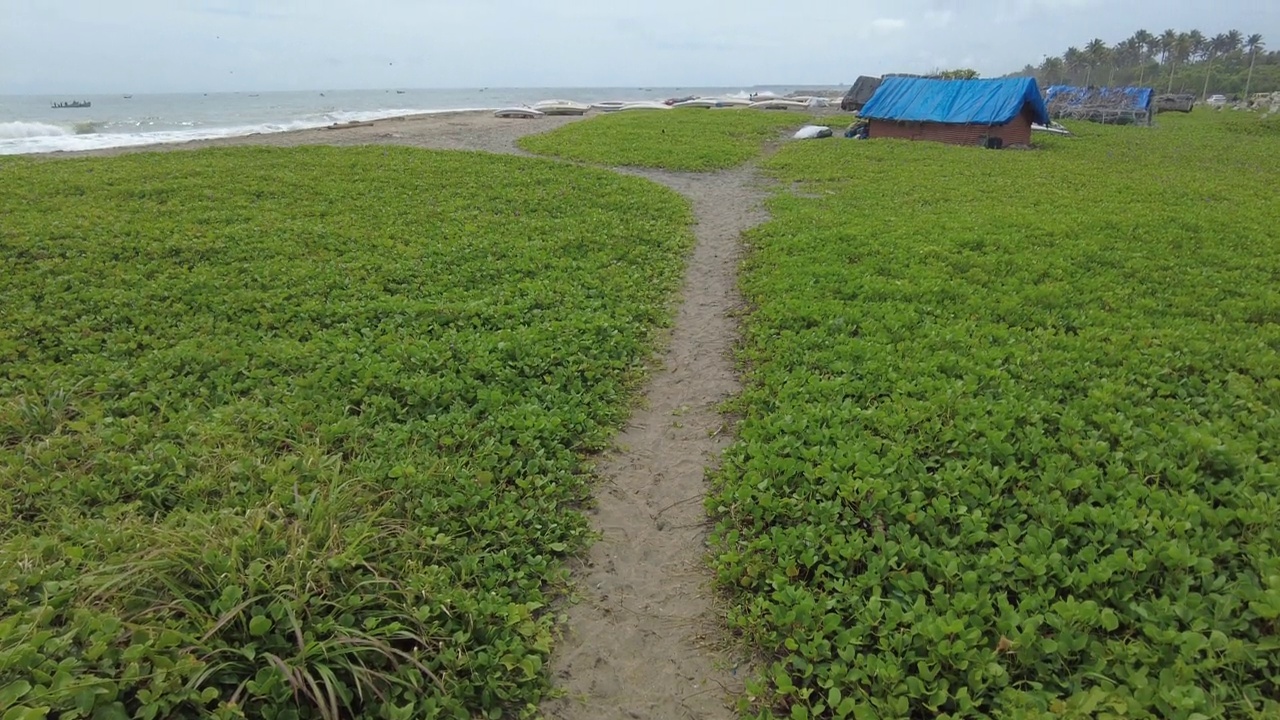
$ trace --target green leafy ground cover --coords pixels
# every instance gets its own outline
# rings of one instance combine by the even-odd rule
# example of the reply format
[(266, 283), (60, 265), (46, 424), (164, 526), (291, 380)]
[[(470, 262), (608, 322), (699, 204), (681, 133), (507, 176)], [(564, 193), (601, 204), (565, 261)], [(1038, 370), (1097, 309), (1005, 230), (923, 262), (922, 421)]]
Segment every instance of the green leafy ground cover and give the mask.
[(637, 111), (606, 114), (563, 126), (547, 133), (526, 136), (518, 141), (519, 146), (533, 153), (604, 165), (658, 168), (679, 171), (708, 171), (731, 168), (756, 157), (765, 143), (779, 138), (784, 131), (804, 124), (808, 116), (782, 111), (679, 109), (668, 111)]
[(688, 204), (674, 193), (642, 180), (535, 160), (379, 148), (218, 150), (4, 165), (0, 170), (0, 674), (0, 717), (165, 718), (169, 717), (334, 718), (500, 717), (528, 714), (546, 690), (552, 619), (544, 607), (563, 579), (559, 558), (584, 546), (589, 528), (574, 506), (589, 493), (584, 458), (623, 416), (691, 244)]
[(1205, 113), (1161, 119), (1157, 129), (1075, 125), (1079, 139), (1046, 139), (1038, 152), (992, 152), (927, 143), (834, 141), (789, 143), (767, 166), (789, 188), (771, 202), (773, 221), (754, 232), (743, 286), (754, 308), (744, 330), (749, 386), (737, 407), (745, 417), (708, 505), (719, 520), (714, 541), (717, 578), (733, 595), (731, 623), (775, 660), (749, 688), (756, 713), (789, 717), (1236, 718), (1280, 716), (1280, 206), (1280, 124)]

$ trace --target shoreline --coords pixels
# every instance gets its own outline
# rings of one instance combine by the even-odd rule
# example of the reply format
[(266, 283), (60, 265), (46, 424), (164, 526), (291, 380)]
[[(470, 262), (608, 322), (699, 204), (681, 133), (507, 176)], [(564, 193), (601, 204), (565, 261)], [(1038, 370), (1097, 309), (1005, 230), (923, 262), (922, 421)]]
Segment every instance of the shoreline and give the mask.
[[(603, 113), (593, 111), (581, 116), (546, 116), (534, 119), (494, 118), (492, 110), (466, 109), (425, 112), (323, 126), (239, 135), (79, 150), (64, 150), (8, 156), (45, 160), (81, 157), (105, 157), (140, 152), (165, 152), (220, 147), (250, 146), (291, 147), (305, 145), (355, 146), (376, 144), (409, 146), (428, 149), (465, 150), (524, 154), (515, 145), (516, 140), (526, 135), (553, 130), (564, 125), (596, 117)], [(815, 116), (841, 114), (834, 107), (804, 111), (710, 110), (705, 112), (786, 112), (796, 115), (797, 124)]]
[[(6, 157), (52, 158), (62, 157), (108, 155), (132, 151), (147, 151), (168, 148), (242, 143), (247, 141), (251, 143), (261, 138), (271, 138), (323, 131), (333, 132), (354, 129), (358, 127), (372, 127), (383, 124), (437, 118), (479, 115), (493, 111), (482, 109), (458, 109), (452, 110), (430, 111), (368, 119), (332, 122), (328, 124), (272, 130), (256, 130), (239, 134), (216, 135), (208, 137), (178, 138), (83, 149), (63, 149), (24, 153), (10, 153)], [(127, 135), (137, 139), (138, 135)]]
[(186, 140), (166, 141), (80, 150), (64, 150), (19, 154), (9, 156), (44, 160), (83, 157), (102, 157), (141, 152), (165, 152), (220, 147), (249, 146), (289, 147), (304, 145), (328, 145), (343, 146), (377, 144), (403, 145), (433, 149), (489, 150), (496, 152), (510, 152), (516, 139), (524, 135), (549, 130), (594, 116), (550, 116), (529, 120), (495, 118), (491, 110), (465, 109), (422, 112), (363, 121), (336, 123), (314, 127)]

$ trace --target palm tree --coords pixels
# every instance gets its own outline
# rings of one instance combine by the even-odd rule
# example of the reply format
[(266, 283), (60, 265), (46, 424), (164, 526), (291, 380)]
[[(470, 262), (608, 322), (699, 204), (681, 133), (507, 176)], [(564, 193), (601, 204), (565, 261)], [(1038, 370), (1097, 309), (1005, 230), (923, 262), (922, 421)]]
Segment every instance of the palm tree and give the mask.
[(1247, 103), (1249, 97), (1252, 77), (1254, 66), (1258, 53), (1264, 49), (1264, 42), (1261, 34), (1252, 34), (1244, 41), (1244, 45), (1250, 57), (1250, 61), (1245, 90), (1245, 99)]
[(1113, 86), (1115, 75), (1119, 66), (1129, 62), (1131, 49), (1128, 39), (1117, 44), (1109, 49), (1108, 53), (1111, 63), (1111, 67), (1107, 83), (1108, 87)]
[(1140, 29), (1131, 36), (1130, 41), (1143, 48), (1149, 48), (1151, 40), (1155, 38), (1151, 33), (1144, 29)]
[(1217, 54), (1226, 52), (1230, 44), (1230, 40), (1226, 34), (1220, 34), (1215, 36), (1206, 43), (1207, 47), (1207, 60), (1204, 85), (1202, 91), (1201, 100), (1207, 98), (1207, 93), (1213, 65), (1213, 61)]
[(1088, 43), (1084, 51), (1085, 59), (1088, 65), (1088, 71), (1086, 78), (1085, 85), (1089, 86), (1092, 72), (1095, 67), (1105, 62), (1110, 52), (1108, 45), (1104, 41), (1099, 38), (1095, 38)]
[(1160, 37), (1148, 33), (1145, 40), (1146, 56), (1142, 64), (1142, 71), (1140, 74), (1139, 84), (1141, 84), (1145, 74), (1145, 70), (1151, 59), (1155, 57), (1160, 50), (1162, 45), (1162, 41)]
[(1065, 65), (1062, 58), (1056, 57), (1046, 57), (1040, 67), (1040, 71), (1045, 81), (1046, 85), (1052, 85), (1057, 84), (1061, 81)]
[(1170, 28), (1165, 30), (1160, 37), (1160, 47), (1162, 54), (1162, 58), (1161, 63), (1167, 63), (1172, 53), (1178, 38), (1178, 34), (1175, 30)]
[(1169, 51), (1170, 63), (1170, 71), (1168, 88), (1167, 92), (1172, 92), (1172, 88), (1174, 75), (1178, 62), (1185, 61), (1190, 58), (1193, 48), (1193, 41), (1191, 37), (1188, 33), (1178, 33)]
[(1085, 63), (1085, 59), (1084, 54), (1077, 48), (1073, 46), (1067, 49), (1063, 55), (1064, 64), (1070, 76), (1074, 79), (1075, 75), (1078, 71)]
[(1193, 30), (1186, 34), (1190, 42), (1190, 56), (1195, 57), (1204, 58), (1208, 53), (1209, 42), (1203, 34), (1198, 30)]
[(1244, 37), (1240, 31), (1233, 29), (1224, 34), (1225, 54), (1233, 53), (1239, 51), (1242, 47), (1244, 41)]
[(1140, 67), (1144, 64), (1145, 58), (1145, 44), (1135, 38), (1131, 38), (1124, 43), (1125, 49), (1124, 54), (1126, 58), (1121, 67), (1131, 68), (1136, 65)]

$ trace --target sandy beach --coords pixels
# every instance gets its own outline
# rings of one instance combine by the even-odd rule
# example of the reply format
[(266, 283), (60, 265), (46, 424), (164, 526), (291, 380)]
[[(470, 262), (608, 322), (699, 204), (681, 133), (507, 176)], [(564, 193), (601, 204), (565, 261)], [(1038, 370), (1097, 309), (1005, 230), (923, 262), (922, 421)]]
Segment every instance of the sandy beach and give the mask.
[[(494, 117), (490, 111), (460, 111), (405, 116), (327, 127), (170, 143), (33, 154), (26, 157), (55, 158), (86, 156), (111, 156), (139, 152), (190, 150), (214, 147), (255, 146), (288, 147), (312, 145), (352, 146), (382, 144), (449, 150), (465, 150), (512, 154), (527, 154), (516, 146), (516, 141), (526, 135), (549, 131), (567, 124), (597, 117), (599, 113), (593, 112), (583, 116), (550, 116), (534, 119), (505, 119)], [(834, 107), (793, 113), (798, 127), (809, 116), (839, 113)]]
[(547, 131), (585, 118), (578, 116), (551, 116), (528, 120), (495, 118), (489, 111), (464, 111), (453, 113), (438, 113), (390, 118), (330, 128), (320, 128), (183, 142), (81, 151), (38, 154), (30, 157), (57, 158), (83, 156), (110, 156), (139, 152), (191, 150), (214, 147), (251, 146), (291, 147), (305, 145), (351, 146), (377, 144), (398, 145), (436, 149), (485, 151), (499, 153), (521, 152), (515, 146), (516, 140), (524, 135)]

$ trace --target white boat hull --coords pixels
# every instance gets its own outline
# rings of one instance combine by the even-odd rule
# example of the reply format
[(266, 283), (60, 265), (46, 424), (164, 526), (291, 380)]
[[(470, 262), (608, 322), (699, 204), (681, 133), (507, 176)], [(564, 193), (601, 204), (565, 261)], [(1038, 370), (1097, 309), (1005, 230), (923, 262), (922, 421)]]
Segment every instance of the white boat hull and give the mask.
[(806, 103), (789, 100), (765, 100), (751, 103), (749, 107), (754, 109), (773, 110), (804, 110), (809, 108)]
[(500, 118), (533, 119), (543, 117), (546, 113), (530, 108), (505, 108), (494, 111), (494, 116)]
[(671, 107), (678, 108), (713, 108), (719, 106), (719, 101), (711, 98), (698, 98), (696, 99), (675, 103)]
[(625, 104), (618, 110), (622, 111), (651, 110), (671, 110), (672, 107), (659, 102), (634, 102)]
[(1054, 125), (1055, 126), (1044, 126), (1036, 123), (1032, 123), (1031, 128), (1034, 131), (1058, 135), (1068, 136), (1072, 134), (1070, 131), (1062, 127)]
[(549, 100), (539, 102), (534, 104), (533, 108), (547, 115), (584, 115), (591, 109), (591, 105), (565, 100)]

